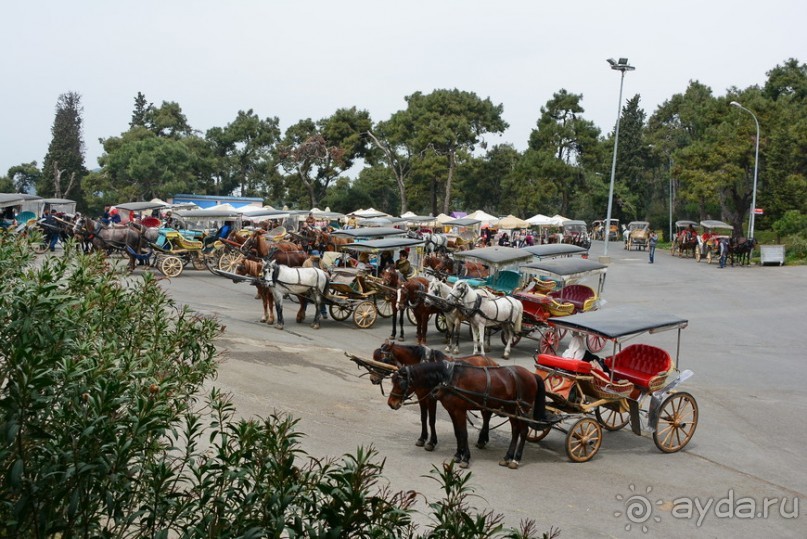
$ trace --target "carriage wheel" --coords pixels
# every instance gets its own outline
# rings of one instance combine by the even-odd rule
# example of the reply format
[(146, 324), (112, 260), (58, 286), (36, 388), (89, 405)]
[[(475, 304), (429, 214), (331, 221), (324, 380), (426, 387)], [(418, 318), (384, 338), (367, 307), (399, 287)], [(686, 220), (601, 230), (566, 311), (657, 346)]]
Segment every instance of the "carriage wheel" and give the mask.
[(47, 249), (47, 244), (39, 242), (38, 243), (34, 243), (32, 247), (35, 254), (43, 254)]
[(447, 330), (447, 323), (446, 319), (445, 314), (440, 312), (436, 314), (435, 319), (435, 328), (441, 333), (445, 333)]
[(708, 264), (711, 264), (712, 260), (712, 254), (711, 249), (709, 250), (707, 250), (706, 256), (706, 260)]
[(557, 332), (553, 327), (548, 330), (543, 332), (539, 344), (540, 353), (545, 354), (553, 354), (557, 353), (557, 347), (560, 342), (559, 336)]
[(206, 265), (204, 257), (201, 253), (195, 253), (191, 258), (192, 267), (196, 270), (203, 270), (207, 269), (207, 265)]
[(384, 318), (388, 318), (392, 316), (393, 312), (393, 306), (391, 301), (387, 297), (383, 296), (375, 296), (375, 302), (376, 308), (380, 317)]
[(329, 311), (333, 319), (339, 321), (343, 321), (347, 319), (353, 311), (350, 306), (347, 302), (343, 302), (339, 302), (331, 303), (329, 307)]
[(600, 406), (595, 409), (595, 415), (597, 420), (602, 427), (609, 431), (617, 431), (625, 427), (630, 422), (630, 415), (628, 411), (621, 412), (608, 407)]
[(412, 325), (417, 325), (417, 320), (414, 313), (414, 310), (410, 308), (407, 308), (406, 311), (407, 318)]
[[(522, 339), (522, 335), (517, 333), (514, 333), (513, 338), (512, 338), (510, 343), (511, 347), (513, 347), (517, 345), (520, 341)], [(502, 344), (506, 346), (507, 344), (504, 331), (500, 331), (500, 337)]]
[(236, 268), (241, 262), (244, 258), (243, 254), (236, 252), (231, 252), (222, 254), (219, 260), (218, 266), (220, 271), (224, 271), (230, 273), (234, 273)]
[(529, 442), (533, 443), (537, 443), (548, 435), (552, 428), (548, 426), (541, 430), (530, 428), (528, 429), (528, 433), (526, 439)]
[(686, 446), (694, 434), (698, 423), (698, 406), (694, 397), (686, 392), (671, 394), (663, 402), (659, 410), (658, 421), (653, 437), (654, 442), (660, 451), (667, 453), (677, 452)]
[(588, 417), (585, 417), (573, 424), (566, 437), (565, 447), (568, 456), (571, 461), (579, 463), (588, 461), (595, 456), (599, 449), (602, 441), (602, 428), (598, 422)]
[(361, 329), (367, 329), (373, 326), (377, 319), (378, 315), (375, 304), (370, 301), (363, 301), (357, 305), (353, 312), (353, 319), (356, 326)]
[(183, 261), (178, 257), (171, 255), (162, 256), (158, 264), (158, 268), (163, 275), (170, 278), (177, 277), (182, 273), (184, 266)]
[(586, 337), (586, 344), (589, 351), (593, 353), (597, 353), (601, 351), (605, 346), (607, 342), (607, 339), (601, 336), (593, 334), (588, 334)]

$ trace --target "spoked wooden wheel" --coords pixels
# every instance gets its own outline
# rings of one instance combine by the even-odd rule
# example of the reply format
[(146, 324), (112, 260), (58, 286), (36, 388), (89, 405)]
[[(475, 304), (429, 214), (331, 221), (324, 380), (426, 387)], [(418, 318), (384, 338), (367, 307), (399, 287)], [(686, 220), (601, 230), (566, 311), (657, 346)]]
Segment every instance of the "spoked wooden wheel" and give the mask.
[(551, 430), (551, 427), (547, 426), (543, 430), (539, 430), (531, 428), (532, 427), (528, 428), (528, 433), (526, 439), (529, 442), (533, 443), (537, 443), (548, 435)]
[(543, 332), (542, 336), (539, 342), (540, 353), (545, 354), (557, 354), (560, 341), (559, 335), (553, 327)]
[(573, 424), (566, 437), (565, 445), (567, 454), (571, 461), (576, 462), (586, 462), (595, 456), (599, 449), (602, 441), (602, 429), (597, 421), (588, 417), (584, 417)]
[(379, 316), (383, 318), (388, 318), (392, 316), (393, 312), (393, 308), (392, 303), (387, 297), (381, 296), (375, 296), (375, 302), (377, 311)]
[(32, 246), (35, 254), (43, 254), (47, 249), (47, 244), (39, 242), (32, 244)]
[(702, 255), (701, 250), (699, 246), (696, 246), (695, 250), (694, 251), (694, 255), (696, 262), (700, 262)]
[(244, 259), (244, 255), (240, 253), (236, 252), (229, 252), (221, 255), (218, 266), (219, 270), (224, 271), (230, 273), (234, 273), (239, 263)]
[(706, 256), (706, 260), (708, 264), (711, 264), (713, 258), (711, 249), (707, 251)]
[(445, 333), (447, 330), (447, 322), (444, 313), (436, 313), (435, 320), (435, 328), (441, 333)]
[(172, 255), (162, 256), (158, 263), (158, 268), (163, 275), (170, 278), (177, 277), (182, 273), (184, 266), (183, 261), (177, 257)]
[(607, 342), (607, 339), (601, 336), (593, 334), (588, 334), (586, 337), (586, 344), (589, 351), (593, 353), (597, 353), (603, 350)]
[(697, 403), (693, 396), (686, 392), (671, 394), (664, 400), (659, 409), (658, 422), (653, 437), (654, 442), (661, 452), (670, 453), (679, 451), (688, 444), (695, 432), (698, 421), (698, 408)]
[(367, 329), (373, 326), (377, 319), (378, 315), (375, 304), (371, 301), (363, 301), (357, 305), (353, 312), (353, 319), (356, 326), (361, 329)]
[[(517, 333), (514, 333), (513, 337), (511, 340), (511, 344), (510, 342), (511, 347), (516, 346), (520, 341), (522, 337), (522, 335)], [(507, 344), (504, 331), (500, 331), (500, 337), (502, 344), (507, 345)]]
[(331, 303), (329, 307), (329, 311), (333, 319), (339, 321), (343, 321), (347, 319), (351, 314), (352, 310), (348, 302), (340, 302), (338, 303)]
[(197, 253), (191, 257), (192, 267), (196, 270), (203, 270), (207, 269), (204, 257), (201, 253)]
[(410, 308), (406, 308), (406, 314), (407, 318), (412, 325), (417, 325), (417, 321), (415, 317), (414, 310)]
[(630, 422), (630, 415), (628, 411), (622, 412), (604, 406), (600, 406), (595, 409), (595, 415), (597, 420), (602, 427), (609, 431), (617, 431), (625, 427)]

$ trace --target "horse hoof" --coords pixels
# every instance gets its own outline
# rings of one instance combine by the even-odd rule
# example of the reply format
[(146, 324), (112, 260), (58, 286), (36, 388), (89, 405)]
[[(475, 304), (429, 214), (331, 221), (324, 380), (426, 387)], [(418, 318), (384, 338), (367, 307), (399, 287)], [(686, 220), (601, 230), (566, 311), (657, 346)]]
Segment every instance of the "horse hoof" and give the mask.
[(510, 354), (503, 354), (503, 359), (507, 360), (508, 359), (510, 358)]
[(501, 459), (498, 464), (503, 467), (509, 467), (510, 461), (509, 461), (506, 459)]
[(476, 447), (480, 449), (484, 449), (486, 446), (487, 442), (478, 441), (476, 444)]
[(519, 468), (519, 462), (514, 460), (512, 460), (507, 466), (509, 467), (507, 468), (514, 470)]
[(434, 451), (435, 447), (435, 444), (429, 443), (427, 444), (426, 444), (424, 448), (425, 450), (430, 452)]
[(469, 466), (469, 462), (464, 460), (459, 463), (459, 467), (463, 469), (467, 469)]
[(276, 324), (274, 327), (279, 330), (283, 330), (284, 329), (284, 325), (282, 324)]
[(425, 440), (421, 439), (418, 439), (415, 445), (418, 447), (423, 447), (425, 444)]
[(320, 329), (320, 324), (318, 323), (313, 323), (312, 325), (311, 323), (311, 328), (316, 330)]

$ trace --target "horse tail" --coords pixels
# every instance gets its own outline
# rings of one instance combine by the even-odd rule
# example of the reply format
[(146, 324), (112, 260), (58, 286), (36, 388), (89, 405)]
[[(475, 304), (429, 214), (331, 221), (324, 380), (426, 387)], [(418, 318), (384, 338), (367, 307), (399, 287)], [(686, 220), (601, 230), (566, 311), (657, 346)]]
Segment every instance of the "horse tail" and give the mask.
[(540, 421), (544, 419), (546, 415), (546, 391), (544, 381), (540, 375), (533, 373), (536, 383), (535, 401), (533, 407), (533, 420)]

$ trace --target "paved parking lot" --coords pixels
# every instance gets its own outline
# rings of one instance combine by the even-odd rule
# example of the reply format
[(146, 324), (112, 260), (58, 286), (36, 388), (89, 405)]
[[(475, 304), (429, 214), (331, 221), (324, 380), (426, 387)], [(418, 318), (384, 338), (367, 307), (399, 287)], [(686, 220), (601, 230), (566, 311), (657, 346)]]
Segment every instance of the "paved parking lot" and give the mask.
[[(573, 464), (565, 457), (563, 434), (554, 431), (539, 444), (528, 444), (520, 470), (512, 471), (497, 465), (509, 442), (509, 428), (497, 429), (487, 449), (472, 448), (471, 469), (479, 507), (505, 513), (507, 524), (514, 525), (526, 517), (561, 529), (564, 537), (694, 536), (725, 537), (747, 536), (802, 537), (807, 536), (807, 516), (793, 516), (794, 503), (802, 515), (807, 497), (807, 438), (804, 416), (807, 406), (804, 344), (807, 338), (807, 267), (740, 267), (718, 270), (715, 266), (671, 257), (667, 252), (657, 251), (655, 264), (648, 264), (646, 252), (625, 252), (619, 242), (609, 244), (611, 259), (605, 290), (606, 305), (639, 305), (676, 314), (691, 321), (682, 336), (681, 366), (696, 373), (682, 388), (697, 397), (701, 419), (691, 444), (679, 454), (661, 454), (649, 437), (635, 437), (629, 429), (605, 435), (599, 454), (589, 463)], [(453, 455), (455, 447), (450, 421), (442, 409), (438, 416), (439, 447), (431, 454), (413, 445), (419, 433), (419, 415), (413, 406), (394, 412), (387, 407), (385, 398), (342, 353), (369, 356), (390, 332), (390, 321), (381, 319), (369, 330), (357, 330), (351, 323), (326, 320), (319, 331), (294, 323), (292, 312), (296, 305), (286, 305), (286, 332), (259, 324), (260, 306), (251, 287), (191, 269), (164, 285), (177, 300), (219, 317), (228, 328), (219, 343), (224, 361), (215, 384), (233, 393), (241, 415), (263, 417), (277, 410), (299, 417), (304, 447), (314, 457), (338, 456), (372, 444), (386, 460), (385, 475), (394, 489), (414, 489), (432, 498), (439, 495), (436, 483), (427, 478), (432, 467)], [(508, 362), (531, 368), (536, 343), (523, 339)], [(675, 335), (661, 334), (641, 340), (675, 351)], [(430, 324), (429, 343), (438, 346), (442, 339)], [(503, 346), (494, 338), (492, 356), (500, 358)], [(592, 258), (601, 253), (602, 243), (594, 242)], [(468, 339), (461, 342), (462, 353), (471, 353)], [(414, 343), (414, 326), (408, 326), (408, 343)]]

